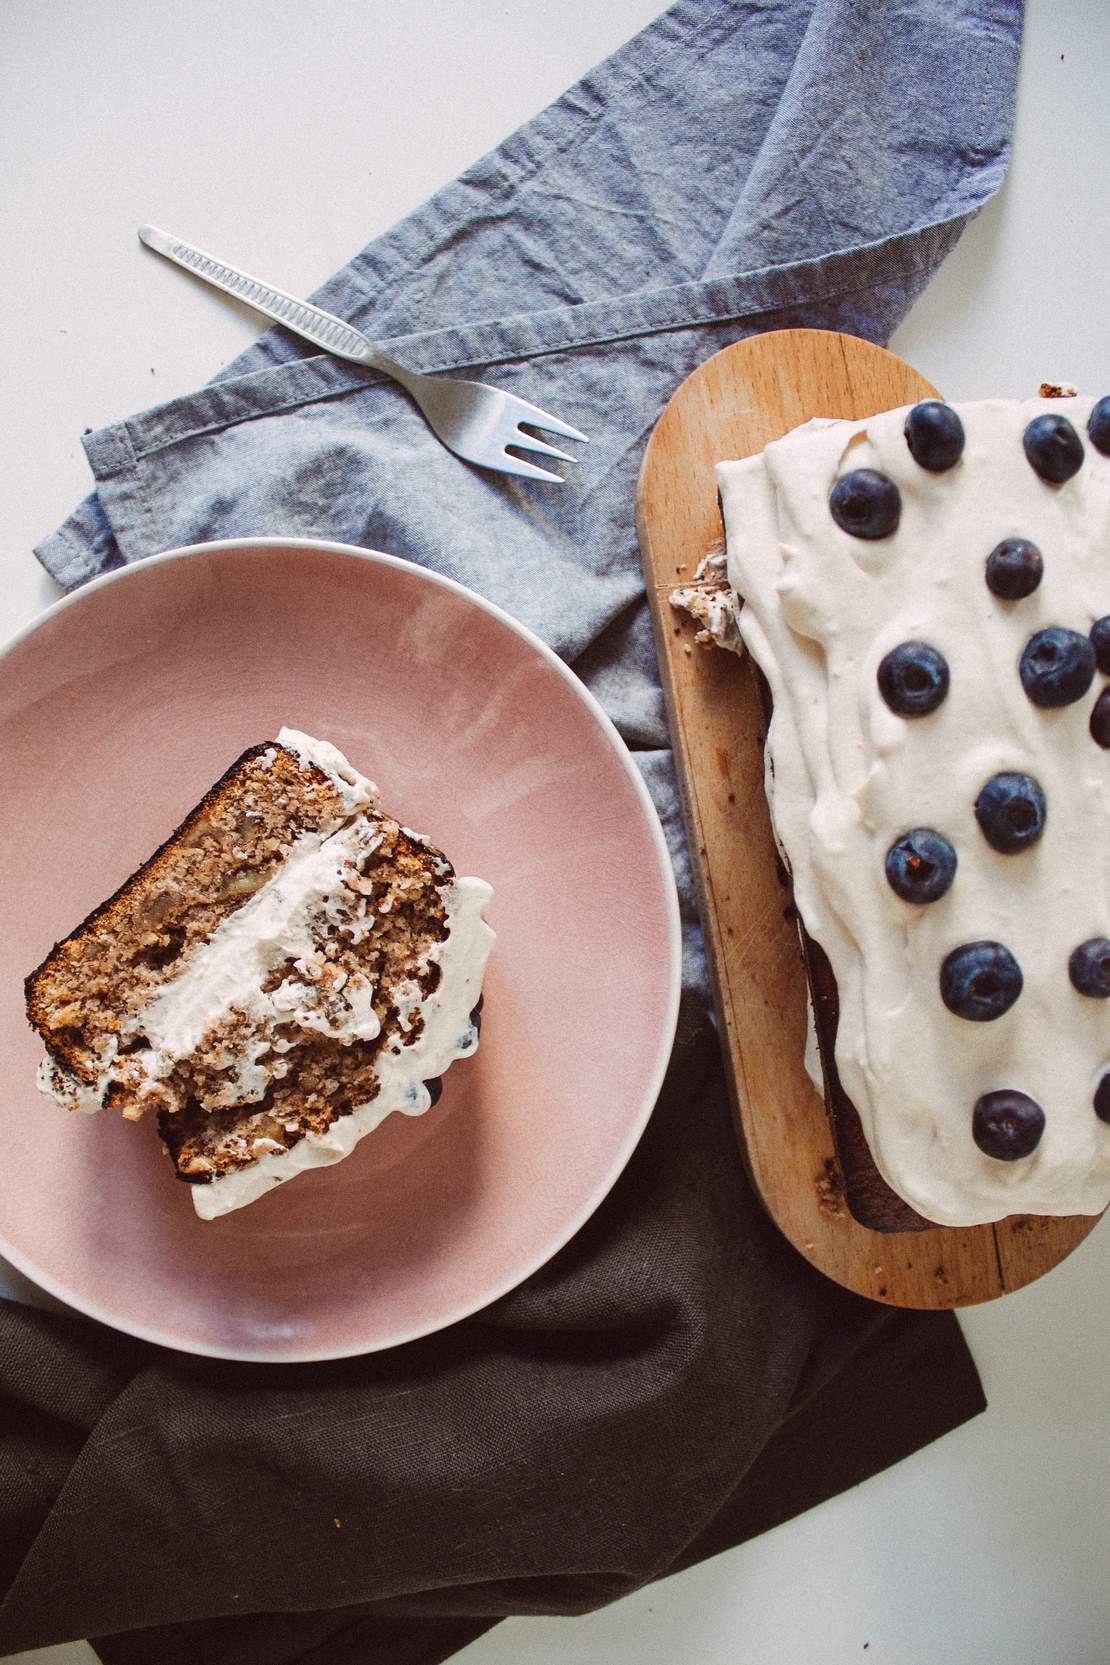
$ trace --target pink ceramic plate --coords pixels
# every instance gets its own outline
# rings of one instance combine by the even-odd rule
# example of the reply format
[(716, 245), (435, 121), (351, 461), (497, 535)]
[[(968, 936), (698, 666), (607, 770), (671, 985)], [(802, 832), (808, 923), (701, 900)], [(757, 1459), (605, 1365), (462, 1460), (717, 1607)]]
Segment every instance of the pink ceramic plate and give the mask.
[[(636, 767), (598, 704), (549, 649), (507, 615), (459, 586), (394, 558), (325, 543), (267, 539), (178, 550), (101, 579), (53, 608), (0, 657), (1, 859), (0, 868), (0, 1252), (49, 1292), (119, 1329), (195, 1353), (260, 1361), (299, 1361), (352, 1355), (396, 1344), (450, 1324), (507, 1291), (559, 1249), (595, 1209), (627, 1161), (653, 1107), (671, 1045), (677, 1008), (680, 949), (674, 882), (659, 824)], [(235, 1214), (204, 1224), (163, 1156), (152, 1124), (66, 1114), (36, 1093), (38, 1045), (24, 1018), (22, 980), (52, 946), (151, 852), (237, 753), (285, 724), (335, 741), (381, 788), (386, 806), (447, 849), (458, 870), (490, 880), (497, 942), (488, 974), (480, 1051), (449, 1071), (440, 1103), (421, 1119), (391, 1118), (336, 1169), (307, 1175)]]

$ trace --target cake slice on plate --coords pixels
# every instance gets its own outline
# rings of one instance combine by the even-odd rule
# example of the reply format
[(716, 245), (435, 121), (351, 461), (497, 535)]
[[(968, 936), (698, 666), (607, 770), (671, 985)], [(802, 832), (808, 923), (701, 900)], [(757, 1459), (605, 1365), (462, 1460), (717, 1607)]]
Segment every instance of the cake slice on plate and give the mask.
[(134, 1120), (151, 1111), (179, 1177), (190, 1184), (196, 1212), (207, 1219), (239, 1207), (308, 1168), (336, 1162), (394, 1110), (419, 1115), (437, 1099), (442, 1072), (477, 1046), (482, 979), (494, 934), (484, 920), (492, 889), (481, 879), (457, 877), (444, 854), (381, 810), (377, 789), (327, 743), (286, 728), (239, 758), (153, 856), (64, 940), (26, 980), (28, 1016), (46, 1045), (38, 1080), (43, 1091), (70, 1110), (113, 1109)]

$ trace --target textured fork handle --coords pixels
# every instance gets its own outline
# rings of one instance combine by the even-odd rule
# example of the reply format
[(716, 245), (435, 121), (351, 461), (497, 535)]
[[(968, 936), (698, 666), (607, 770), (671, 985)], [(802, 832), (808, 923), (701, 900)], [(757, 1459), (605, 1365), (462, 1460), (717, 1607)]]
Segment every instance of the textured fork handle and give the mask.
[(339, 318), (230, 266), (201, 250), (151, 225), (143, 225), (138, 234), (143, 243), (214, 286), (249, 304), (259, 311), (337, 356), (380, 369), (403, 380), (412, 374), (377, 349), (359, 332)]

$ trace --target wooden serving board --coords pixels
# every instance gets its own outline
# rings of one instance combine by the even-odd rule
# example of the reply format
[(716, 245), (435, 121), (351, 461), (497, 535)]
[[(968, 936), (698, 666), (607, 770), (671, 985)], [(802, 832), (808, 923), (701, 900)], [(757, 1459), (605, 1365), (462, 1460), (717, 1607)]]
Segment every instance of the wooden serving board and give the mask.
[(780, 1229), (810, 1262), (837, 1282), (872, 1299), (903, 1307), (944, 1308), (986, 1301), (1033, 1281), (1066, 1256), (1094, 1228), (1096, 1217), (1014, 1216), (996, 1225), (883, 1234), (859, 1225), (847, 1211), (824, 1103), (805, 1073), (806, 987), (789, 892), (780, 876), (763, 787), (763, 713), (752, 662), (695, 640), (697, 624), (668, 603), (671, 590), (690, 581), (701, 558), (723, 535), (713, 469), (718, 460), (742, 458), (814, 416), (857, 418), (936, 394), (923, 378), (894, 355), (856, 338), (813, 329), (760, 335), (728, 347), (700, 366), (677, 390), (660, 417), (646, 451), (637, 489), (637, 525), (694, 865), (699, 882), (706, 941), (741, 1146), (755, 1186)]

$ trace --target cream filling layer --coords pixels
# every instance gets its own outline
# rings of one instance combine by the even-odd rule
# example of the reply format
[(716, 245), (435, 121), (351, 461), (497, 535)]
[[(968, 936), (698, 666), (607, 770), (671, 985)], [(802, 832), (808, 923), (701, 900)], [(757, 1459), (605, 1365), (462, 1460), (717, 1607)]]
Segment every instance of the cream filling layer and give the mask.
[[(829, 955), (841, 1000), (835, 1059), (845, 1090), (858, 1109), (877, 1166), (894, 1189), (930, 1220), (953, 1225), (984, 1223), (1016, 1213), (1098, 1213), (1110, 1199), (1110, 1128), (1092, 1110), (1095, 1085), (1110, 1065), (1110, 1002), (1080, 996), (1068, 980), (1068, 956), (1077, 943), (1110, 933), (1110, 753), (1094, 744), (1087, 727), (1103, 675), (1080, 702), (1048, 712), (1031, 704), (1018, 677), (1018, 658), (1032, 633), (1054, 624), (1085, 633), (1110, 607), (1110, 464), (1085, 439), (1090, 398), (958, 404), (967, 437), (963, 459), (946, 474), (930, 474), (913, 461), (903, 435), (905, 408), (859, 422), (815, 422), (792, 432), (757, 456), (717, 468), (727, 535), (729, 580), (742, 599), (739, 633), (772, 687), (767, 783), (774, 825), (806, 927)], [(939, 996), (939, 966), (950, 949), (981, 938), (1004, 942), (1023, 968), (1024, 990), (1010, 1011), (991, 1023), (971, 1023), (947, 1011)], [(1000, 855), (988, 845), (975, 820), (974, 801), (987, 779), (1004, 770), (1032, 774), (1047, 794), (1047, 823), (1039, 844), (1018, 855)], [(910, 721), (888, 710), (875, 684), (878, 662), (898, 642), (923, 638), (944, 653), (952, 672), (949, 696), (931, 716)], [(916, 826), (934, 827), (955, 846), (959, 866), (950, 891), (922, 908), (900, 900), (885, 880), (884, 855), (897, 836)], [(972, 1108), (981, 1093), (1015, 1087), (1037, 1100), (1046, 1114), (1045, 1132), (1032, 1156), (1006, 1164), (982, 1154), (971, 1137)], [(840, 531), (830, 516), (827, 497), (839, 474), (862, 467), (880, 469), (900, 488), (903, 514), (894, 535), (869, 543)], [(1026, 462), (1021, 437), (1029, 420), (1047, 410), (1065, 414), (1085, 440), (1081, 471), (1062, 486), (1046, 485)], [(1030, 537), (1044, 553), (1044, 578), (1035, 593), (1018, 602), (999, 601), (984, 583), (985, 557), (1010, 536)]]
[(452, 1061), (477, 1049), (478, 1033), (470, 1015), (479, 998), (486, 962), (496, 936), (483, 918), (493, 894), (490, 886), (478, 878), (451, 880), (446, 892), (448, 934), (427, 954), (425, 963), (439, 963), (442, 975), (434, 993), (412, 1006), (424, 1018), (421, 1032), (410, 1045), (395, 1040), (374, 1060), (380, 1088), (373, 1100), (334, 1122), (325, 1134), (308, 1133), (287, 1151), (264, 1154), (252, 1164), (191, 1188), (195, 1210), (202, 1219), (211, 1219), (247, 1204), (297, 1174), (343, 1160), (361, 1140), (395, 1111), (417, 1116), (428, 1109), (432, 1100), (424, 1082), (443, 1074)]
[[(156, 1080), (170, 1075), (176, 1063), (191, 1054), (224, 1015), (232, 1011), (245, 1017), (259, 1041), (241, 1058), (229, 1051), (226, 1105), (261, 1098), (271, 1076), (257, 1062), (258, 1049), (269, 1051), (273, 1026), (285, 1023), (330, 1036), (344, 1043), (374, 1040), (381, 1028), (373, 1009), (375, 985), (354, 971), (337, 987), (322, 983), (312, 960), (320, 947), (320, 928), (330, 926), (357, 944), (368, 932), (371, 915), (365, 903), (357, 923), (351, 924), (351, 908), (362, 901), (345, 883), (361, 856), (372, 854), (382, 836), (363, 815), (321, 841), (317, 834), (307, 833), (295, 842), (281, 866), (243, 906), (223, 920), (185, 966), (132, 1019), (132, 1032), (145, 1035), (150, 1049), (135, 1055), (149, 1077)], [(287, 975), (273, 992), (261, 988), (276, 967), (292, 960), (298, 975)]]

